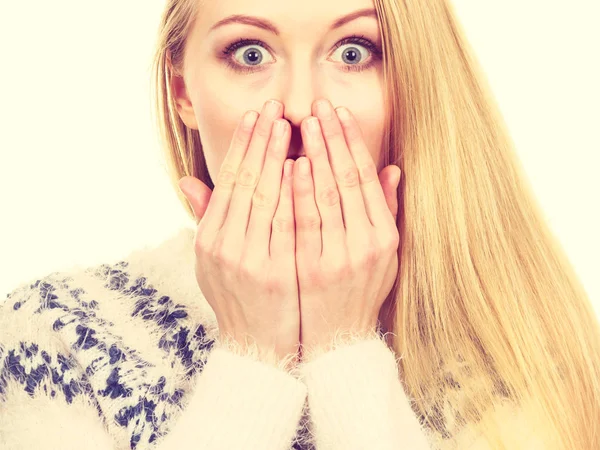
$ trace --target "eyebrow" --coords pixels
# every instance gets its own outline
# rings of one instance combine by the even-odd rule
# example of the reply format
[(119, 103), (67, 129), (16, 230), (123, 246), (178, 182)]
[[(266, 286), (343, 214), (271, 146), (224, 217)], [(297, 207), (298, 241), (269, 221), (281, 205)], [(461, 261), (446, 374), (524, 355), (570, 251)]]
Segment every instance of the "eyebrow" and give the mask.
[[(232, 15), (219, 21), (210, 28), (209, 33), (217, 28), (228, 24), (239, 23), (258, 27), (271, 32), (278, 36), (280, 35), (278, 28), (269, 20), (253, 16), (243, 15)], [(330, 26), (329, 31), (336, 29), (352, 21), (361, 17), (370, 17), (377, 18), (376, 10), (371, 8), (365, 8), (343, 16), (334, 21)]]

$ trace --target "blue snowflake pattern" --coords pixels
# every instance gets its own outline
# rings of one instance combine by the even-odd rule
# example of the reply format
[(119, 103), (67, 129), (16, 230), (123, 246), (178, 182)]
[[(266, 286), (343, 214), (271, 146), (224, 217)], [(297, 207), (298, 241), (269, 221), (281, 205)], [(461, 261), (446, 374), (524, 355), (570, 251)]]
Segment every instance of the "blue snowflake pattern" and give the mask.
[[(171, 419), (181, 413), (187, 393), (185, 389), (201, 371), (215, 342), (209, 338), (205, 327), (191, 318), (186, 306), (179, 303), (166, 292), (158, 292), (146, 277), (130, 274), (127, 261), (121, 261), (113, 265), (103, 265), (89, 269), (85, 274), (98, 278), (107, 290), (117, 292), (122, 299), (130, 299), (122, 313), (144, 321), (164, 355), (164, 366), (157, 367), (142, 356), (139, 351), (125, 344), (124, 339), (117, 333), (113, 323), (102, 317), (102, 296), (95, 297), (73, 283), (73, 279), (54, 274), (10, 294), (6, 307), (0, 310), (2, 314), (26, 314), (30, 312), (41, 315), (40, 324), (46, 319), (48, 335), (56, 336), (70, 353), (51, 352), (40, 342), (21, 342), (17, 348), (7, 348), (0, 345), (0, 402), (8, 382), (18, 382), (31, 397), (41, 390), (52, 398), (61, 394), (70, 405), (77, 396), (85, 396), (94, 404), (102, 422), (126, 429), (130, 449), (143, 450), (154, 448), (152, 444), (168, 433)], [(312, 450), (314, 447), (303, 447), (294, 445), (294, 450)], [(115, 411), (115, 401), (119, 405), (118, 410), (108, 417), (104, 411)], [(172, 379), (174, 373), (182, 375)]]

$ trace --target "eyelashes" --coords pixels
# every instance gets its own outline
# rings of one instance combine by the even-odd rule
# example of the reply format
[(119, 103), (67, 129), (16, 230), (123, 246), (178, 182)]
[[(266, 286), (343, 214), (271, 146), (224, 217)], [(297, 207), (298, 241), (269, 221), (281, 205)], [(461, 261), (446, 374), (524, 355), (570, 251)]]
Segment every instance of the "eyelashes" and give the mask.
[[(230, 44), (221, 51), (221, 58), (229, 68), (238, 73), (250, 73), (262, 71), (267, 64), (262, 64), (246, 65), (239, 62), (235, 57), (235, 52), (239, 49), (245, 47), (261, 47), (270, 54), (269, 48), (263, 41), (252, 39), (242, 38)], [(332, 53), (344, 45), (353, 44), (366, 48), (371, 55), (366, 63), (350, 64), (342, 63), (342, 70), (348, 72), (361, 72), (369, 69), (374, 66), (376, 62), (382, 59), (382, 52), (376, 44), (364, 36), (360, 35), (352, 35), (339, 41), (334, 47)], [(357, 54), (357, 47), (348, 47), (347, 51), (341, 53), (348, 56), (348, 50), (353, 49), (353, 55)], [(257, 54), (262, 54), (257, 49), (251, 53)], [(358, 48), (358, 52), (362, 57), (362, 52)], [(262, 62), (262, 56), (259, 62)]]

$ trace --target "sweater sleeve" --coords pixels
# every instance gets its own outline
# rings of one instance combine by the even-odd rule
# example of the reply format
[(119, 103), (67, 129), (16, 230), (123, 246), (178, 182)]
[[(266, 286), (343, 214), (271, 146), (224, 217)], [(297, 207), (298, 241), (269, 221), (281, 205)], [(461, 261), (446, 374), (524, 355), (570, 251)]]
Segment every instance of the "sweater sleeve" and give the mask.
[(364, 337), (354, 336), (344, 343), (333, 345), (331, 351), (316, 351), (301, 367), (301, 376), (308, 388), (308, 404), (311, 415), (312, 434), (318, 450), (356, 450), (369, 448), (375, 450), (396, 450), (400, 449), (423, 450), (433, 448), (427, 440), (427, 435), (410, 406), (410, 400), (406, 394), (399, 378), (395, 355), (379, 336)]
[[(100, 333), (92, 334), (87, 330), (79, 347), (52, 330), (57, 327), (56, 316), (64, 320), (71, 309), (64, 291), (49, 289), (40, 280), (32, 285), (23, 285), (0, 301), (0, 449), (29, 450), (34, 448), (42, 450), (163, 450), (232, 449), (289, 450), (305, 406), (306, 387), (283, 363), (256, 358), (256, 354), (217, 344), (211, 351), (180, 413), (169, 419), (168, 432), (142, 442), (119, 423), (136, 413), (138, 406), (124, 408), (121, 399), (129, 401), (134, 396), (121, 392), (129, 388), (123, 380), (134, 372), (117, 372), (121, 378), (109, 379), (105, 390), (99, 391), (89, 382), (94, 370), (85, 370), (78, 348), (90, 343)], [(142, 397), (137, 404), (148, 412), (145, 420), (155, 420), (154, 400)], [(97, 403), (100, 395), (104, 403)]]
[(256, 349), (240, 350), (229, 343), (213, 350), (186, 411), (162, 444), (157, 450), (213, 449), (288, 450), (296, 433), (304, 408), (307, 393), (306, 386), (286, 368), (287, 361), (278, 362), (258, 359)]

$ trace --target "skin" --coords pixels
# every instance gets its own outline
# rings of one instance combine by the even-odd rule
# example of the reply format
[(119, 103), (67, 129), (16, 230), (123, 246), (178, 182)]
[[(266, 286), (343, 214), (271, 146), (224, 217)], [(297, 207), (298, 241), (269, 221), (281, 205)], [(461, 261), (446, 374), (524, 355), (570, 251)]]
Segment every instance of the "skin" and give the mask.
[[(331, 330), (355, 332), (367, 335), (376, 327), (378, 313), (397, 272), (398, 231), (396, 227), (398, 167), (389, 166), (380, 171), (386, 115), (384, 104), (380, 33), (371, 0), (310, 1), (297, 3), (268, 0), (222, 0), (207, 2), (191, 31), (186, 49), (183, 76), (172, 80), (179, 114), (186, 126), (199, 131), (210, 175), (213, 180), (217, 178), (242, 115), (249, 110), (262, 111), (266, 100), (275, 99), (281, 103), (281, 116), (288, 121), (291, 134), (287, 157), (303, 155), (293, 167), (293, 191), (296, 228), (296, 257), (303, 332), (301, 341), (308, 350), (327, 347), (332, 341)], [(245, 14), (270, 20), (280, 31), (279, 35), (249, 24), (233, 23), (214, 28), (219, 22), (233, 14)], [(193, 189), (180, 186), (190, 201), (198, 220), (205, 214), (208, 195), (191, 194)], [(366, 8), (373, 14), (356, 18), (334, 29), (329, 27), (342, 17)], [(241, 38), (260, 40), (265, 44), (244, 43), (229, 55), (223, 55), (223, 49)], [(353, 40), (335, 48), (335, 44), (353, 35), (365, 36), (375, 47)], [(310, 160), (312, 168), (309, 177), (301, 177), (298, 162)], [(339, 106), (349, 112), (349, 118), (341, 121), (334, 109)], [(317, 133), (311, 135), (308, 125), (310, 119), (318, 121)], [(312, 218), (320, 216), (321, 223), (315, 228)], [(320, 103), (329, 109), (328, 115), (320, 111)], [(357, 72), (344, 69), (361, 67)], [(237, 65), (237, 72), (227, 63)]]
[[(348, 109), (341, 107), (334, 110), (328, 100), (322, 100), (316, 104), (316, 118), (311, 118), (302, 130), (308, 158), (300, 158), (294, 166), (293, 192), (296, 227), (296, 258), (300, 297), (303, 349), (309, 354), (308, 359), (313, 358), (315, 349), (327, 351), (335, 346), (336, 333), (348, 333), (368, 338), (376, 331), (378, 316), (387, 295), (391, 290), (398, 268), (399, 233), (396, 224), (398, 207), (396, 193), (401, 171), (396, 167), (397, 175), (392, 184), (384, 189), (378, 177), (376, 166), (361, 133), (356, 120)], [(305, 175), (300, 169), (304, 164), (307, 168)], [(316, 224), (312, 217), (321, 217)]]
[[(379, 162), (381, 155), (385, 121), (383, 79), (381, 58), (362, 44), (351, 42), (334, 49), (337, 43), (354, 34), (365, 37), (381, 49), (381, 34), (375, 16), (360, 17), (330, 32), (330, 25), (340, 17), (358, 10), (375, 8), (371, 0), (305, 0), (298, 2), (271, 0), (212, 0), (204, 3), (187, 41), (183, 77), (174, 80), (179, 115), (186, 126), (199, 131), (209, 172), (213, 181), (217, 176), (240, 117), (248, 110), (260, 111), (267, 100), (276, 99), (284, 105), (283, 118), (289, 121), (292, 129), (289, 155), (305, 154), (301, 133), (301, 122), (312, 115), (313, 101), (325, 97), (336, 107), (345, 105), (355, 116), (373, 160)], [(268, 19), (280, 30), (280, 36), (253, 25), (235, 23), (209, 30), (219, 21), (233, 14), (244, 14)], [(255, 71), (248, 73), (235, 72), (227, 63), (222, 52), (228, 45), (242, 38), (262, 41), (267, 48), (254, 44), (245, 44), (229, 55), (229, 60)], [(350, 61), (342, 55), (352, 48), (361, 54)], [(348, 71), (344, 69), (367, 65), (371, 60), (374, 64), (362, 71)], [(257, 55), (263, 56), (259, 65), (252, 65)], [(256, 51), (253, 60), (249, 60), (248, 52)]]

